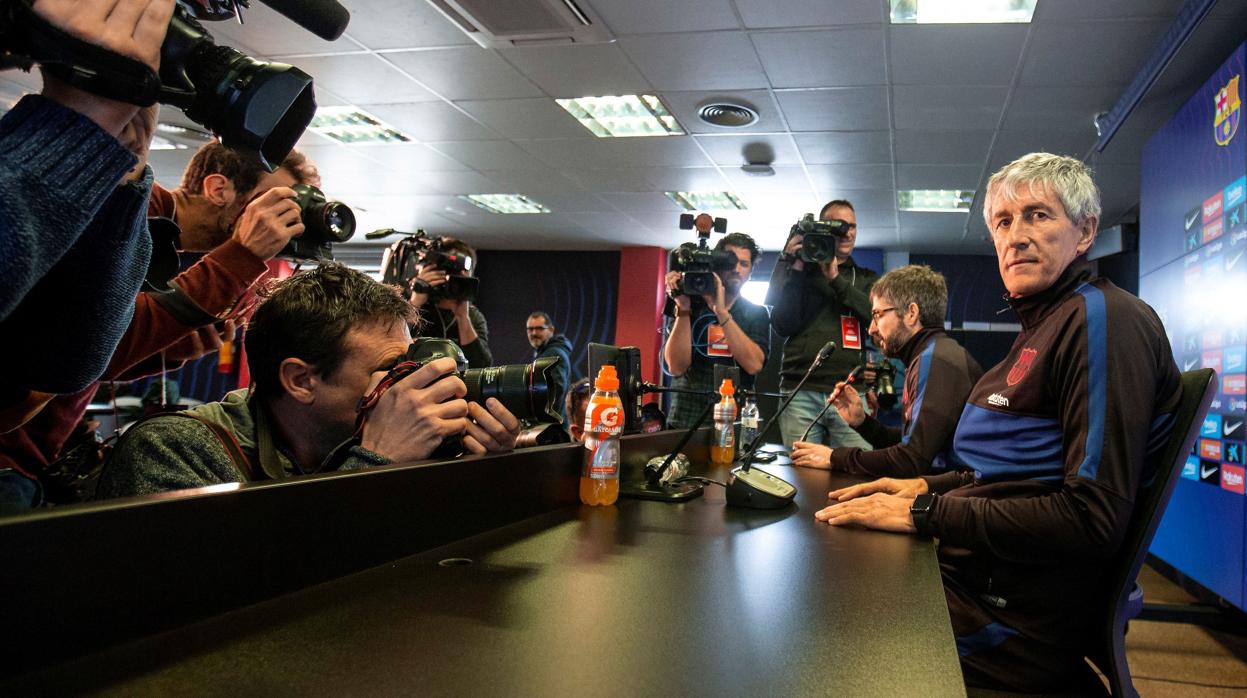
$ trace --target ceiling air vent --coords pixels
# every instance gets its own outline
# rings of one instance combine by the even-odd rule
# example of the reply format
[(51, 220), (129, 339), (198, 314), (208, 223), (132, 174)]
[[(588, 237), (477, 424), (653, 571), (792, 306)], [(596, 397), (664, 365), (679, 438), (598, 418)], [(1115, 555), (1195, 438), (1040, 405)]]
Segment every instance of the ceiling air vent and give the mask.
[(705, 104), (698, 109), (698, 117), (704, 122), (715, 126), (731, 128), (741, 128), (754, 124), (758, 119), (758, 113), (750, 107), (733, 103), (720, 102)]
[(570, 0), (426, 0), (483, 47), (496, 49), (532, 45), (603, 43), (614, 39), (602, 21), (587, 5)]

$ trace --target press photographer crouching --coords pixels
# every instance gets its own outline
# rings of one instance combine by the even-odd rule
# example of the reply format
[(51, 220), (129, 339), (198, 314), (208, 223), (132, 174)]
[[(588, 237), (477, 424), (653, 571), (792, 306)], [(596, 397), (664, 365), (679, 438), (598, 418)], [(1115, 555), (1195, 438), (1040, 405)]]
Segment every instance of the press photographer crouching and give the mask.
[(361, 399), (371, 394), (408, 353), (412, 341), (407, 324), (416, 320), (414, 309), (394, 290), (338, 263), (327, 263), (274, 284), (253, 316), (245, 342), (254, 386), (229, 393), (223, 401), (143, 421), (126, 432), (101, 476), (98, 494), (101, 499), (235, 482), (250, 482), (426, 459), (446, 440), (459, 437), (466, 452), (480, 453), (512, 450), (519, 431), (519, 420), (494, 397), (483, 405), (462, 399), (468, 392), (453, 358), (435, 359), (394, 381), (371, 402), (365, 418), (360, 418)]

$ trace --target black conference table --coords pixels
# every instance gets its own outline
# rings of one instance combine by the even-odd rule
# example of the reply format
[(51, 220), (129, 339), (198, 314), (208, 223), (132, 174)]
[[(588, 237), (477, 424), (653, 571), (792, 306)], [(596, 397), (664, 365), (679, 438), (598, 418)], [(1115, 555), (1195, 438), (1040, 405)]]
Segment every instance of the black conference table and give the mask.
[[(0, 693), (248, 694), (755, 695), (965, 695), (932, 540), (827, 526), (812, 519), (830, 489), (853, 479), (779, 464), (760, 466), (798, 485), (796, 504), (777, 511), (727, 508), (722, 488), (710, 486), (703, 497), (676, 504), (622, 498), (615, 507), (582, 507), (574, 502), (578, 448), (555, 446), (437, 465), (396, 466), (351, 475), (119, 502), (0, 522), (0, 540), (16, 544), (10, 563), (24, 558), (44, 568), (0, 582), (0, 594), (44, 581), (33, 597), (27, 592), (17, 623), (35, 623), (27, 634), (8, 626)], [(625, 474), (634, 477), (644, 459), (673, 446), (675, 434), (625, 437)]]

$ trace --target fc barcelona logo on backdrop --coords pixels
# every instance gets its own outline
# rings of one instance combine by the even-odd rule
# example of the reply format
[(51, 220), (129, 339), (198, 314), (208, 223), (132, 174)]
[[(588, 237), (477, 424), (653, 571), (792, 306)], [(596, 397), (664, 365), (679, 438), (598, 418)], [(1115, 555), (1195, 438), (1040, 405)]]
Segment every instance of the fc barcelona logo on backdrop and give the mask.
[(1215, 112), (1214, 121), (1214, 137), (1217, 144), (1223, 146), (1228, 145), (1235, 134), (1241, 116), (1241, 105), (1238, 86), (1240, 76), (1236, 75), (1214, 95)]
[(1030, 348), (1024, 348), (1021, 353), (1017, 361), (1013, 366), (1007, 376), (1006, 381), (1008, 386), (1013, 386), (1020, 382), (1026, 375), (1037, 355), (1037, 350)]

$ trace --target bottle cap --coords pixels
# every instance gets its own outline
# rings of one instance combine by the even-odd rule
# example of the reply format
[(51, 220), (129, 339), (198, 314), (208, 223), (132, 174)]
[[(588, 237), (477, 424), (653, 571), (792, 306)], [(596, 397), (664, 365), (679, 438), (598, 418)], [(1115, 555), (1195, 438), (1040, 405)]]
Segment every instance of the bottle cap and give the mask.
[(720, 386), (719, 393), (724, 396), (730, 395), (734, 394), (735, 390), (731, 378), (725, 378)]
[(617, 391), (620, 385), (615, 366), (611, 364), (605, 364), (600, 369), (595, 381), (595, 389), (606, 391)]

